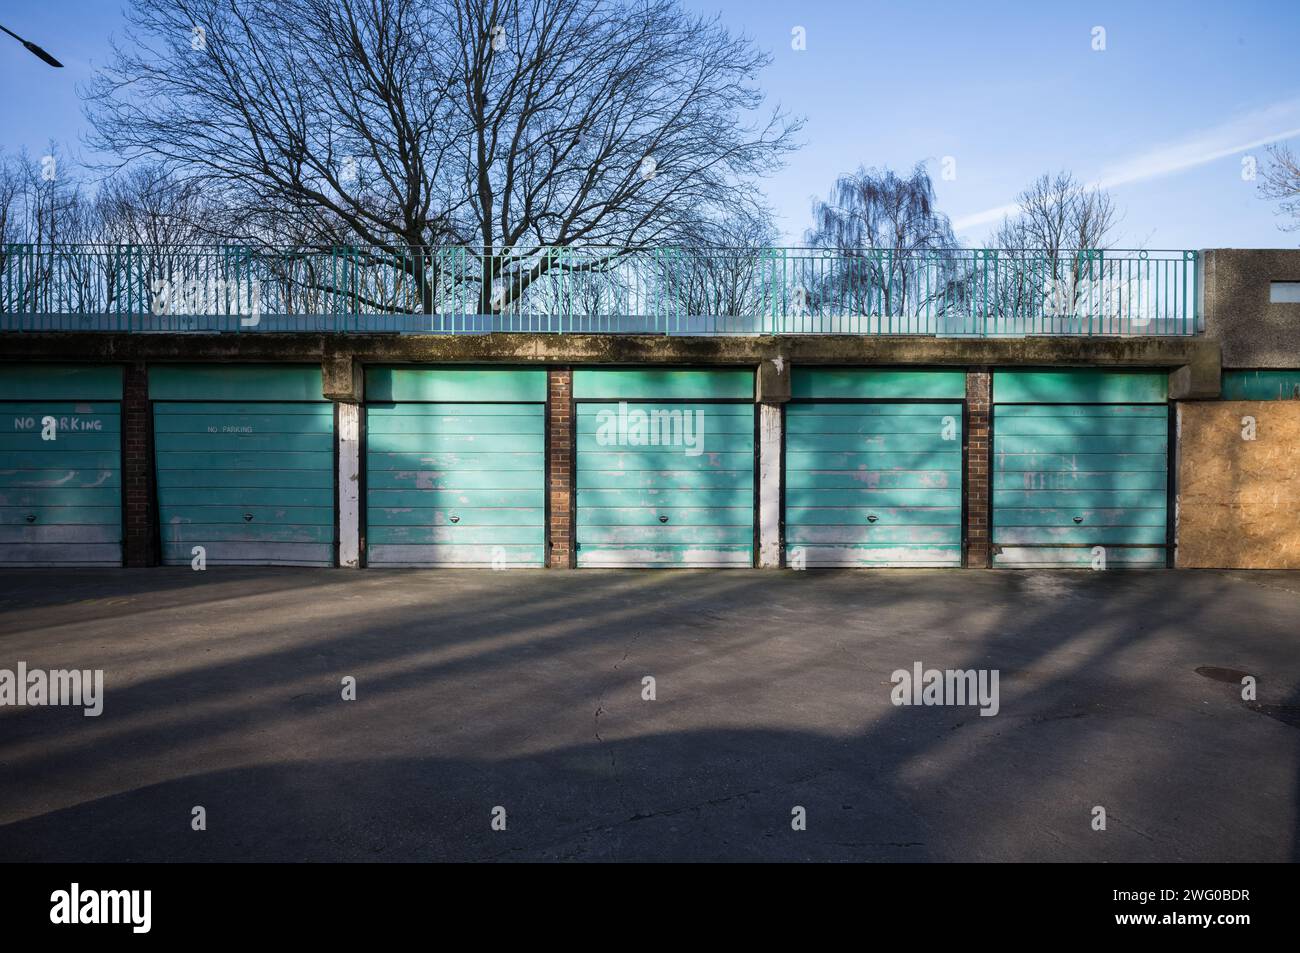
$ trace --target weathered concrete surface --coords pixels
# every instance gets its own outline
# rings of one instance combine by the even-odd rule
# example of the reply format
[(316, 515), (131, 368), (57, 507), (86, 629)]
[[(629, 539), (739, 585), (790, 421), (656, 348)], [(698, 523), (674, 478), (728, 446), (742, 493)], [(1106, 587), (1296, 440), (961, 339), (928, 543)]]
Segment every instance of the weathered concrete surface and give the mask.
[(362, 503), (360, 497), (362, 456), (361, 435), (361, 407), (357, 404), (340, 402), (337, 408), (336, 435), (338, 564), (346, 568), (361, 568), (360, 528)]
[(1215, 249), (1202, 252), (1204, 310), (1206, 335), (1221, 344), (1223, 366), (1229, 368), (1300, 368), (1300, 303), (1270, 303), (1270, 283), (1274, 281), (1300, 281), (1300, 249)]
[(778, 405), (790, 401), (792, 392), (792, 376), (789, 362), (782, 355), (760, 362), (755, 376), (756, 388), (755, 398), (757, 403), (769, 405)]
[(358, 404), (364, 402), (364, 365), (351, 354), (346, 351), (342, 353), (328, 353), (322, 362), (322, 390), (324, 398), (343, 403)]
[[(107, 679), (104, 713), (97, 720), (67, 708), (0, 708), (0, 856), (8, 860), (594, 859), (1043, 860), (1297, 860), (1300, 574), (989, 572), (534, 572), (183, 569), (0, 573), (0, 667), (103, 667)], [(1001, 713), (981, 718), (973, 708), (893, 707), (889, 674), (916, 661), (937, 668), (999, 668)], [(1258, 704), (1242, 703), (1238, 671), (1260, 677)], [(344, 675), (358, 678), (358, 701), (339, 699)], [(194, 805), (207, 808), (208, 831), (189, 830)], [(808, 831), (790, 830), (793, 806), (807, 808)], [(507, 831), (489, 830), (490, 811), (507, 808)], [(642, 701), (642, 677), (657, 678), (657, 701)], [(1091, 810), (1106, 807), (1107, 831), (1090, 830)]]
[(1176, 560), (1179, 567), (1255, 569), (1300, 569), (1300, 403), (1284, 401), (1219, 401), (1180, 403), (1178, 410), (1178, 511)]
[(782, 558), (782, 485), (784, 440), (783, 435), (783, 416), (779, 404), (760, 403), (758, 407), (759, 419), (759, 448), (758, 557), (757, 563), (760, 568), (780, 569)]
[(1170, 400), (1203, 400), (1216, 398), (1221, 394), (1222, 380), (1222, 368), (1218, 346), (1200, 347), (1188, 355), (1188, 362), (1170, 372), (1168, 385)]
[(114, 362), (134, 360), (171, 361), (327, 362), (336, 369), (326, 374), (339, 390), (349, 378), (345, 357), (367, 364), (386, 363), (710, 364), (755, 365), (781, 356), (787, 366), (813, 364), (993, 366), (1081, 366), (1108, 365), (1138, 367), (1218, 366), (1218, 344), (1204, 338), (1159, 337), (1145, 338), (1034, 337), (1022, 338), (945, 338), (914, 336), (803, 335), (687, 337), (683, 336), (515, 333), (464, 335), (269, 333), (237, 334), (6, 333), (0, 360), (21, 361), (40, 360)]

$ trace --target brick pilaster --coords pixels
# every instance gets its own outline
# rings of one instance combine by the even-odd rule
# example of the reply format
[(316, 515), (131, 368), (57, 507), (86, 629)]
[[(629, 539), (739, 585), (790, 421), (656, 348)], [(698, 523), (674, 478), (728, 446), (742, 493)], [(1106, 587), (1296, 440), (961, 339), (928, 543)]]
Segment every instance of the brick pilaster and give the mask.
[(572, 516), (574, 503), (573, 488), (574, 409), (572, 397), (572, 369), (568, 367), (550, 367), (548, 371), (548, 438), (546, 454), (548, 485), (550, 551), (547, 564), (549, 568), (573, 568), (575, 564), (575, 552)]
[(124, 449), (122, 472), (124, 492), (123, 526), (124, 530), (124, 561), (126, 566), (134, 568), (156, 565), (158, 561), (154, 483), (152, 425), (149, 402), (147, 365), (135, 362), (125, 367), (121, 420)]
[(991, 543), (989, 522), (990, 478), (992, 456), (990, 440), (991, 400), (991, 372), (986, 368), (971, 368), (966, 373), (967, 424), (965, 435), (966, 464), (965, 483), (967, 552), (966, 565), (971, 568), (987, 568), (990, 564)]

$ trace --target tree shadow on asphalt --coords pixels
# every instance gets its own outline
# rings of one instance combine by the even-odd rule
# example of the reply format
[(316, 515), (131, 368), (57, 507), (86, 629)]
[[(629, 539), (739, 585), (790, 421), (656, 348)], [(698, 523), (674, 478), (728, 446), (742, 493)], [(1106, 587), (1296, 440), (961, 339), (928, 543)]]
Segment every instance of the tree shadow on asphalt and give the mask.
[[(304, 617), (336, 584), (332, 573), (252, 574), (251, 597), (272, 600), (262, 639), (227, 640), (219, 660), (192, 658), (198, 640), (180, 640), (173, 665), (110, 692), (103, 719), (51, 708), (2, 712), (0, 816), (0, 857), (13, 860), (447, 860), (453, 859), (1200, 860), (1300, 859), (1294, 831), (1295, 783), (1281, 798), (1264, 770), (1283, 752), (1294, 757), (1297, 736), (1195, 673), (1193, 662), (1231, 664), (1287, 685), (1284, 648), (1232, 647), (1235, 620), (1223, 610), (1225, 583), (1211, 573), (1196, 587), (1168, 585), (1162, 573), (585, 573), (559, 580), (547, 573), (408, 574), (412, 591), (395, 605), (378, 578), (320, 620)], [(1001, 713), (984, 719), (974, 709), (889, 706), (889, 674), (915, 661), (937, 668), (989, 668), (1001, 671)], [(172, 614), (239, 598), (240, 572), (194, 582), (160, 581), (154, 602), (132, 602), (132, 624), (174, 624)], [(338, 701), (338, 677), (351, 671), (359, 677), (362, 707), (349, 710)], [(246, 737), (280, 730), (301, 744), (258, 749)], [(1219, 657), (1198, 659), (1193, 626), (1224, 646)], [(640, 702), (640, 678), (649, 671), (659, 681), (660, 701)], [(192, 806), (208, 809), (208, 831), (190, 831)], [(791, 830), (791, 809), (807, 808), (808, 831)], [(506, 807), (507, 830), (490, 830), (490, 810)], [(470, 750), (448, 755), (439, 745), (459, 734)], [(1092, 808), (1107, 808), (1108, 830), (1092, 831)]]

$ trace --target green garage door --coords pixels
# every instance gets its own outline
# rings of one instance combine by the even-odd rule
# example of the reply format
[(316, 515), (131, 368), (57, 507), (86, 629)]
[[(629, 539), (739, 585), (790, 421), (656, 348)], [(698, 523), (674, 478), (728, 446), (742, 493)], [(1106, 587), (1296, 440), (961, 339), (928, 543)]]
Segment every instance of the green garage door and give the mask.
[(447, 566), (540, 567), (545, 565), (545, 370), (491, 368), (374, 368), (367, 370), (366, 463), (366, 553), (370, 566)]
[(1090, 567), (1103, 555), (1106, 567), (1162, 567), (1167, 564), (1168, 414), (1164, 374), (1087, 371), (1049, 372), (1001, 372), (995, 375), (993, 521), (994, 566), (1004, 567)]
[(1226, 401), (1267, 401), (1300, 400), (1300, 370), (1288, 369), (1242, 371), (1224, 370), (1222, 374), (1222, 387), (1220, 399)]
[[(207, 565), (335, 565), (334, 418), (332, 403), (320, 400), (320, 372), (318, 367), (155, 367), (150, 374), (162, 558), (165, 565), (191, 564), (195, 547), (204, 547)], [(291, 400), (254, 399), (280, 396)]]
[(962, 371), (915, 371), (795, 368), (785, 422), (785, 500), (784, 533), (787, 566), (961, 566), (963, 550), (962, 489), (962, 429), (965, 380)]
[(120, 400), (122, 389), (122, 370), (116, 367), (27, 365), (0, 368), (0, 527), (0, 567), (122, 565)]
[(753, 564), (755, 511), (753, 376), (750, 370), (638, 370), (595, 369), (574, 371), (576, 409), (577, 562), (579, 567), (747, 567)]

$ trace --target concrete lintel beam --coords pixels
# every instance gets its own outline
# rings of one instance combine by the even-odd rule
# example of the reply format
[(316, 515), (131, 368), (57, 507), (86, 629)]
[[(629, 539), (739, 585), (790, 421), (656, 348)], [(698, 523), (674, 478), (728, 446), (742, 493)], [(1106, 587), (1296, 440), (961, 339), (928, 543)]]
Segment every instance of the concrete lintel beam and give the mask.
[(326, 399), (343, 403), (358, 404), (364, 401), (364, 369), (360, 361), (351, 353), (331, 353), (322, 362), (322, 392)]
[(1171, 400), (1194, 400), (1215, 399), (1219, 397), (1221, 392), (1222, 371), (1220, 350), (1217, 345), (1199, 349), (1190, 355), (1187, 363), (1173, 371), (1169, 377), (1169, 396)]
[(779, 356), (760, 362), (756, 376), (756, 403), (767, 405), (779, 405), (791, 400), (791, 369), (788, 362)]

